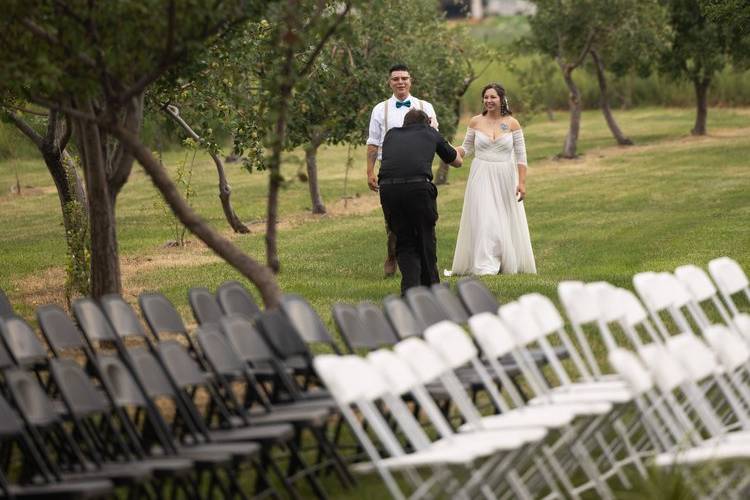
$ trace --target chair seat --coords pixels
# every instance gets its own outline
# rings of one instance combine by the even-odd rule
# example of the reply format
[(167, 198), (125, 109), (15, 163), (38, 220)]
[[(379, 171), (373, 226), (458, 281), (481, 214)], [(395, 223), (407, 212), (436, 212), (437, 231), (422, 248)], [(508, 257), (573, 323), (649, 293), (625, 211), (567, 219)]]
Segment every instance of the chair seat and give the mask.
[(317, 427), (325, 424), (331, 414), (330, 408), (321, 408), (311, 407), (295, 408), (293, 404), (285, 408), (280, 407), (269, 413), (255, 413), (250, 415), (251, 422), (256, 425), (287, 423), (313, 425)]
[(178, 448), (180, 455), (192, 458), (197, 461), (204, 459), (211, 460), (213, 456), (220, 456), (225, 454), (237, 459), (252, 458), (258, 455), (261, 451), (261, 447), (258, 443), (252, 442), (227, 442), (223, 443), (209, 443)]
[(221, 443), (244, 441), (256, 441), (266, 443), (275, 443), (286, 442), (294, 436), (294, 429), (291, 425), (281, 424), (275, 425), (261, 425), (248, 427), (229, 429), (221, 429), (209, 431), (209, 435), (212, 440)]
[(78, 481), (74, 480), (51, 484), (35, 485), (9, 485), (9, 494), (18, 499), (33, 500), (51, 499), (82, 500), (104, 498), (110, 498), (113, 494), (113, 485), (109, 480), (98, 480)]
[[(481, 420), (482, 429), (490, 429), (536, 427), (555, 428), (563, 427), (568, 424), (575, 418), (576, 414), (572, 409), (563, 405), (557, 406), (539, 406), (518, 408), (505, 413), (483, 417)], [(468, 423), (459, 428), (461, 432), (478, 430), (475, 425)]]
[(742, 459), (750, 458), (750, 448), (747, 443), (737, 443), (729, 441), (708, 446), (704, 445), (696, 447), (669, 452), (660, 454), (654, 457), (654, 462), (657, 466), (664, 467), (676, 465), (692, 465), (723, 460)]
[(626, 403), (632, 401), (633, 395), (629, 390), (625, 389), (616, 390), (616, 388), (608, 391), (598, 390), (581, 391), (559, 392), (554, 392), (548, 395), (538, 396), (529, 401), (530, 405), (555, 403), (553, 404), (564, 403), (581, 403), (604, 402), (616, 404)]

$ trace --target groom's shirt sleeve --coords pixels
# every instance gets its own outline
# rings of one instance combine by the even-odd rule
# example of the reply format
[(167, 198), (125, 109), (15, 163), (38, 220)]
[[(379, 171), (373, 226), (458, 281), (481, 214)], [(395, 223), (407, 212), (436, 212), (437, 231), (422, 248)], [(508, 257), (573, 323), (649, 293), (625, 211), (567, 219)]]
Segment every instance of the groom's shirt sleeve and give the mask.
[(383, 109), (383, 103), (381, 102), (374, 107), (372, 111), (369, 126), (368, 138), (366, 144), (382, 147), (383, 139), (383, 118), (384, 114)]
[(454, 161), (457, 155), (457, 151), (452, 147), (448, 141), (444, 139), (440, 133), (432, 129), (433, 132), (436, 137), (436, 152), (441, 159), (446, 163), (450, 163)]

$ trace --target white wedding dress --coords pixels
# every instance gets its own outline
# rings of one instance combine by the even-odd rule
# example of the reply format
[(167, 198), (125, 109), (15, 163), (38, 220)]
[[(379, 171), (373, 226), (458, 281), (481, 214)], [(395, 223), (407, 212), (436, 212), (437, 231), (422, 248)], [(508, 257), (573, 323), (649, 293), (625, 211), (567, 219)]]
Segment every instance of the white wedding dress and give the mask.
[(515, 195), (518, 179), (516, 162), (526, 164), (524, 140), (521, 130), (505, 133), (494, 140), (482, 132), (468, 128), (463, 145), (467, 155), (474, 153), (466, 189), (454, 257), (451, 271), (446, 271), (445, 275), (489, 275), (494, 274), (537, 273), (523, 202), (518, 202)]

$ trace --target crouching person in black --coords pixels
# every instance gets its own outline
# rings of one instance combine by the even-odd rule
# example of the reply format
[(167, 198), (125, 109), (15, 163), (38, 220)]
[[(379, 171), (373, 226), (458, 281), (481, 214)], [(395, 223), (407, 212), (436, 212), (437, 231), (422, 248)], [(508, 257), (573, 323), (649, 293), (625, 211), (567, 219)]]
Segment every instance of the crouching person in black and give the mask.
[(457, 152), (436, 130), (429, 126), (429, 116), (420, 110), (412, 109), (406, 114), (402, 127), (390, 129), (385, 136), (382, 147), (382, 160), (378, 176), (378, 181), (381, 203), (386, 221), (396, 236), (396, 256), (402, 276), (401, 289), (402, 295), (410, 287), (421, 285), (428, 286), (439, 281), (437, 266), (435, 225), (438, 218), (436, 201), (437, 189), (432, 182), (432, 164), (435, 153), (445, 162), (458, 168), (462, 163), (462, 158)]

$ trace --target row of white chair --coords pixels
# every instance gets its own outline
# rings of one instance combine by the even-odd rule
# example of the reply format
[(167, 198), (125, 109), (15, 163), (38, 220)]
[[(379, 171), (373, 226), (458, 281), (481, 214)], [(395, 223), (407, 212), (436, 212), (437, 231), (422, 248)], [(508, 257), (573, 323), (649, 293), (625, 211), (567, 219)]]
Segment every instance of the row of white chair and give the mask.
[[(576, 498), (589, 489), (602, 498), (613, 498), (608, 480), (615, 475), (623, 487), (630, 487), (629, 465), (645, 477), (647, 462), (657, 465), (688, 464), (739, 453), (742, 437), (733, 438), (717, 453), (717, 439), (729, 432), (736, 437), (750, 419), (747, 363), (750, 351), (742, 338), (742, 315), (734, 302), (719, 314), (728, 326), (712, 326), (700, 303), (723, 307), (715, 289), (707, 296), (706, 275), (698, 268), (683, 267), (674, 275), (638, 274), (633, 281), (647, 308), (630, 292), (605, 283), (563, 282), (558, 291), (573, 328), (576, 343), (565, 330), (563, 319), (549, 298), (533, 293), (500, 307), (497, 315), (482, 313), (469, 319), (470, 338), (462, 328), (450, 322), (437, 323), (425, 331), (425, 340), (411, 338), (398, 343), (393, 351), (379, 350), (362, 357), (325, 355), (316, 357), (315, 366), (371, 460), (359, 468), (377, 468), (394, 498), (447, 496), (466, 497)], [(454, 373), (468, 363), (477, 372), (500, 415), (481, 416)], [(454, 431), (423, 386), (437, 382), (445, 386), (465, 424)], [(724, 263), (709, 268), (731, 269), (734, 279), (714, 277), (725, 302), (742, 290), (749, 296), (746, 280), (736, 278), (739, 265)], [(527, 401), (507, 375), (498, 359), (510, 354), (521, 371), (531, 396)], [(432, 441), (402, 398), (409, 394), (439, 435)], [(544, 373), (531, 358), (530, 347), (541, 348), (549, 359), (549, 373)], [(596, 357), (600, 338), (617, 373), (613, 375)], [(704, 279), (699, 300), (687, 282), (702, 273)], [(568, 362), (557, 358), (553, 343), (561, 343), (571, 355)], [(737, 491), (738, 482), (729, 477), (719, 485), (722, 492)], [(729, 349), (713, 338), (728, 332), (736, 346)], [(689, 313), (709, 343), (705, 344), (690, 330)], [(352, 407), (366, 420), (380, 445), (376, 447)], [(476, 346), (502, 383), (502, 391), (494, 383)], [(401, 470), (410, 486), (404, 491), (391, 473)], [(695, 435), (696, 424), (709, 438)], [(700, 356), (700, 367), (694, 367), (692, 356)], [(587, 335), (593, 325), (597, 336)], [(693, 484), (700, 494), (707, 489)], [(732, 367), (719, 369), (719, 361)]]

